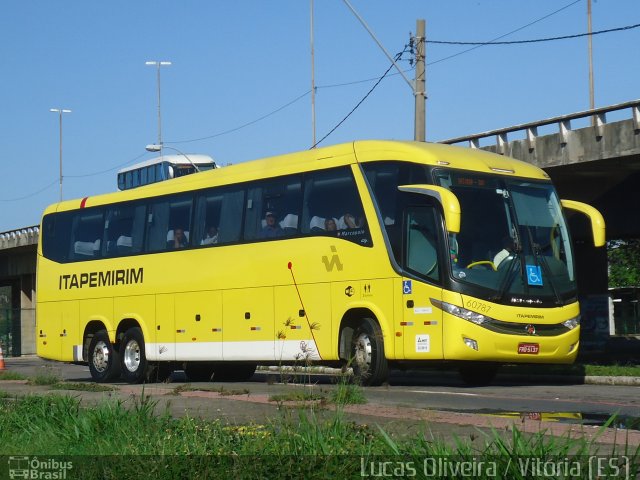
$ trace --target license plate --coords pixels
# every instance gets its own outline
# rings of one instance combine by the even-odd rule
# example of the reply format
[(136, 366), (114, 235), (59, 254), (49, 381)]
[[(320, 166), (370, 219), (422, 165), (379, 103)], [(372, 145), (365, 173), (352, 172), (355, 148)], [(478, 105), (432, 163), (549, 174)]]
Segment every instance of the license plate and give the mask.
[(539, 344), (535, 343), (520, 343), (518, 346), (518, 354), (538, 354), (539, 352)]

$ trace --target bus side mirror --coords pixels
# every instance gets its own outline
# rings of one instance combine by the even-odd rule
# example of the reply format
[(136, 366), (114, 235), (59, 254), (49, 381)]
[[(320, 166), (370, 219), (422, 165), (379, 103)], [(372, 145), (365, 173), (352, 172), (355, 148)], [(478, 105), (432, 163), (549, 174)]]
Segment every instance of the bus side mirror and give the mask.
[(398, 186), (398, 190), (405, 192), (414, 193), (430, 196), (438, 201), (442, 206), (445, 219), (446, 228), (449, 233), (460, 233), (460, 225), (461, 211), (459, 201), (455, 195), (450, 191), (443, 187), (432, 185), (422, 185), (406, 185)]
[(585, 215), (590, 219), (594, 244), (597, 248), (605, 245), (606, 240), (604, 219), (601, 213), (593, 207), (587, 204), (581, 202), (570, 200), (561, 200), (562, 207), (571, 210), (577, 211)]

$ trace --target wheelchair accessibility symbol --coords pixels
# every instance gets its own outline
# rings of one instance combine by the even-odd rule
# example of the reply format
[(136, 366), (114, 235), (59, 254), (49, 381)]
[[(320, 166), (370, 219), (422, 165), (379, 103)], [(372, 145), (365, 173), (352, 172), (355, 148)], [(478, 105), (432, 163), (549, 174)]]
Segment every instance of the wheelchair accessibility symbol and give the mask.
[(412, 292), (412, 281), (410, 280), (404, 280), (403, 283), (403, 293), (404, 295), (411, 294)]
[(543, 284), (541, 270), (541, 266), (531, 265), (526, 265), (527, 275), (527, 279), (528, 285), (537, 286), (542, 286)]

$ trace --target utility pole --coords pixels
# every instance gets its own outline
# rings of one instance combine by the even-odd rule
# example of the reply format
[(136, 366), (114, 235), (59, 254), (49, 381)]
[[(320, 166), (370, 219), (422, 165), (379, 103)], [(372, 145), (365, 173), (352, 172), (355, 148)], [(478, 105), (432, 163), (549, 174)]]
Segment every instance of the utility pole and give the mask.
[(55, 108), (51, 108), (49, 112), (58, 113), (59, 117), (59, 187), (60, 203), (63, 199), (63, 151), (62, 142), (63, 138), (62, 133), (62, 115), (65, 113), (72, 113), (71, 109)]
[(416, 23), (416, 35), (413, 40), (415, 45), (416, 65), (414, 85), (415, 109), (414, 140), (424, 142), (426, 139), (426, 95), (425, 87), (426, 83), (425, 60), (425, 47), (426, 43), (425, 32), (425, 19), (418, 19)]
[(314, 149), (316, 145), (316, 125), (315, 102), (315, 88), (314, 45), (314, 4), (313, 0), (310, 0), (310, 45), (311, 67), (311, 103), (312, 125), (312, 145)]
[[(161, 86), (160, 82), (161, 78), (160, 73), (160, 68), (164, 66), (169, 66), (173, 64), (169, 61), (146, 61), (144, 65), (151, 66), (157, 66), (157, 92), (158, 132), (158, 144), (162, 146), (162, 132), (161, 109)], [(162, 149), (159, 154), (162, 156)]]
[[(592, 43), (592, 21), (591, 4), (591, 0), (587, 0), (588, 33), (588, 43), (589, 65), (589, 81), (590, 103), (590, 109), (595, 109), (594, 88), (593, 60)], [(595, 117), (592, 117), (591, 121), (593, 127), (595, 124)]]

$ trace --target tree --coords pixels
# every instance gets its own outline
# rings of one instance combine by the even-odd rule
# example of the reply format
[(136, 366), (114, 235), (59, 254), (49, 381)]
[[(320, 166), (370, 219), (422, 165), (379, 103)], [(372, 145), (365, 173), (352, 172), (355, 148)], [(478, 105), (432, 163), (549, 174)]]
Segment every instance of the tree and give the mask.
[(635, 287), (640, 286), (640, 240), (636, 239), (630, 239), (628, 240), (612, 240), (607, 243), (607, 251), (609, 271), (609, 288)]

